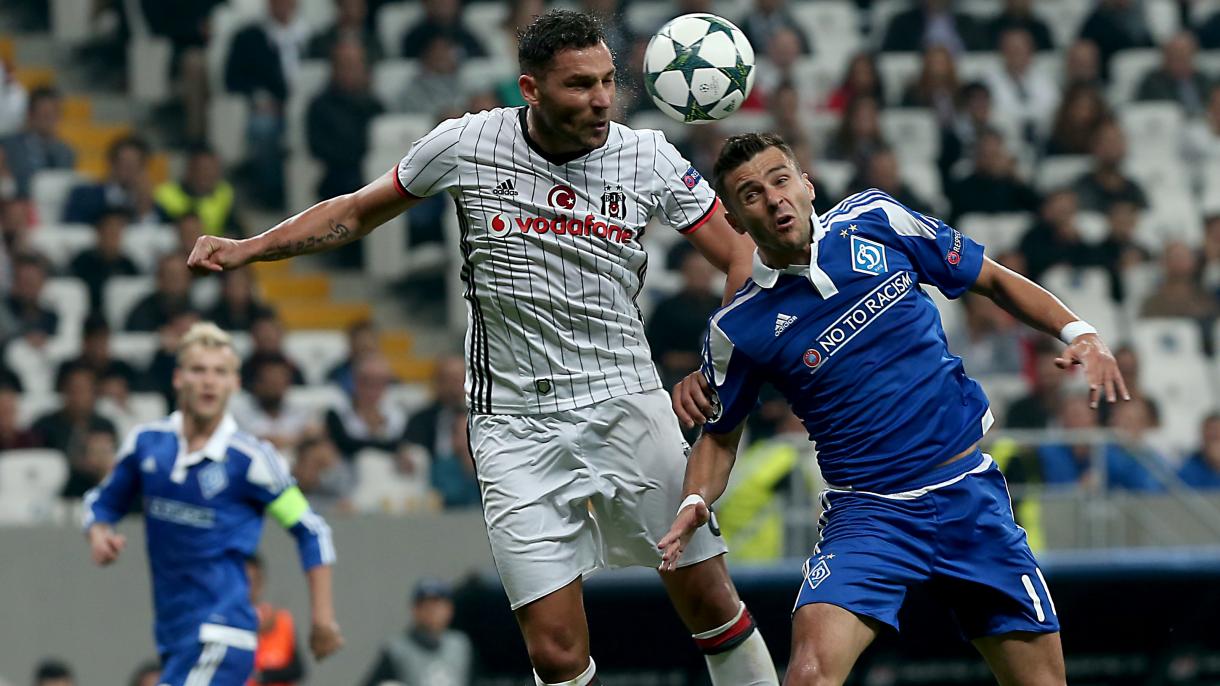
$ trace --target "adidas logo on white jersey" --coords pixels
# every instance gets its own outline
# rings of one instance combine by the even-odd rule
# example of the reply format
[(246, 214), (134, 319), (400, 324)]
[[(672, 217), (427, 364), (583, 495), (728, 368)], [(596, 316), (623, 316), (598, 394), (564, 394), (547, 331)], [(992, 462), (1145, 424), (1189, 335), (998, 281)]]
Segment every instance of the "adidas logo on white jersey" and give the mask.
[(515, 184), (512, 178), (508, 178), (498, 184), (493, 190), (493, 194), (502, 196), (507, 195), (513, 196), (518, 195), (518, 191), (515, 188)]
[(778, 337), (781, 334), (786, 330), (797, 320), (797, 316), (780, 313), (778, 314), (775, 322), (774, 335)]

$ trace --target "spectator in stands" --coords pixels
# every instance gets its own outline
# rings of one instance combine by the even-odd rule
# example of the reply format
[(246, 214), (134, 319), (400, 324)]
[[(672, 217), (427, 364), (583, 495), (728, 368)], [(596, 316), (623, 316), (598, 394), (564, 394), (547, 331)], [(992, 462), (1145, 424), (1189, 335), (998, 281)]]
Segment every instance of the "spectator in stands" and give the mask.
[(1041, 202), (1036, 192), (1018, 176), (1015, 159), (1007, 149), (1002, 135), (996, 130), (986, 130), (979, 136), (975, 151), (973, 172), (949, 186), (948, 195), (952, 209), (951, 216), (955, 220), (968, 213), (989, 213), (1035, 212)]
[(934, 46), (924, 50), (920, 74), (917, 79), (907, 86), (900, 104), (904, 107), (928, 108), (935, 115), (938, 125), (942, 128), (952, 125), (957, 115), (956, 100), (959, 87), (955, 63), (952, 54), (942, 46)]
[(170, 40), (172, 52), (168, 66), (170, 84), (177, 102), (182, 117), (169, 117), (173, 127), (172, 135), (189, 144), (197, 144), (205, 140), (207, 133), (207, 106), (209, 95), (209, 83), (206, 50), (210, 35), (209, 16), (216, 7), (225, 4), (225, 0), (177, 0), (173, 2), (158, 0), (141, 0), (140, 5), (150, 32)]
[(916, 6), (894, 15), (885, 31), (881, 49), (885, 52), (917, 52), (933, 45), (942, 45), (955, 54), (987, 48), (987, 35), (985, 29), (970, 15), (953, 11), (953, 0), (919, 0)]
[(1065, 383), (1065, 375), (1055, 362), (1060, 353), (1058, 347), (1051, 342), (1040, 341), (1034, 355), (1029, 393), (1013, 402), (1008, 408), (1005, 427), (1012, 429), (1041, 429), (1047, 427), (1060, 410), (1061, 400), (1061, 392)]
[(191, 326), (199, 320), (198, 314), (193, 309), (177, 313), (158, 327), (158, 346), (140, 384), (141, 390), (156, 392), (162, 395), (168, 408), (172, 411), (176, 407), (177, 395), (172, 382), (174, 370), (177, 365), (177, 347), (181, 338)]
[(129, 136), (116, 140), (110, 147), (107, 154), (109, 170), (105, 181), (98, 183), (86, 183), (75, 186), (68, 195), (63, 214), (63, 221), (69, 223), (95, 224), (106, 212), (120, 212), (128, 215), (133, 223), (155, 222), (159, 219), (153, 195), (153, 188), (148, 172), (149, 146), (145, 140), (137, 136)]
[(354, 370), (356, 362), (364, 356), (378, 352), (380, 348), (378, 332), (374, 323), (370, 320), (361, 320), (353, 323), (347, 328), (348, 356), (328, 371), (326, 377), (327, 382), (337, 385), (350, 395), (353, 391), (354, 385)]
[(176, 250), (188, 255), (197, 240), (203, 233), (203, 225), (199, 215), (192, 212), (188, 212), (174, 219), (174, 230), (178, 238), (178, 243)]
[(1092, 85), (1082, 84), (1069, 85), (1058, 106), (1046, 146), (1047, 156), (1064, 155), (1084, 155), (1091, 153), (1093, 136), (1103, 122), (1112, 117), (1101, 90)]
[(1026, 31), (1030, 36), (1037, 51), (1048, 51), (1054, 48), (1053, 37), (1048, 25), (1033, 12), (1034, 0), (1005, 0), (1003, 8), (999, 14), (988, 22), (986, 28), (989, 41), (996, 45), (1000, 44), (1002, 34), (1008, 29), (1020, 29)]
[(401, 56), (408, 59), (421, 58), (431, 39), (437, 36), (444, 37), (457, 48), (459, 62), (470, 58), (485, 57), (488, 53), (482, 43), (464, 24), (461, 14), (461, 0), (423, 0), (424, 16), (404, 34), (401, 44)]
[(1201, 441), (1199, 451), (1188, 458), (1178, 472), (1179, 478), (1190, 487), (1201, 489), (1220, 489), (1220, 413), (1213, 412), (1204, 419), (1201, 426)]
[(288, 401), (287, 394), (293, 382), (293, 365), (283, 354), (265, 353), (252, 362), (250, 374), (252, 378), (248, 395), (240, 395), (236, 400), (238, 410), (233, 414), (243, 430), (271, 443), (281, 450), (291, 453), (302, 439), (317, 432), (319, 428), (312, 413)]
[(353, 392), (349, 400), (328, 412), (325, 420), (327, 432), (346, 460), (350, 461), (362, 450), (370, 448), (397, 455), (405, 445), (404, 438), (407, 420), (405, 412), (385, 394), (387, 389), (394, 379), (389, 363), (379, 354), (364, 357), (356, 363)]
[(681, 289), (659, 303), (649, 319), (646, 332), (653, 358), (665, 386), (670, 388), (698, 365), (708, 316), (719, 307), (720, 298), (714, 291), (715, 270), (703, 256), (688, 246), (684, 246), (680, 260)]
[(460, 415), (453, 417), (446, 428), (449, 437), (447, 441), (448, 448), (432, 454), (432, 460), (429, 470), (429, 476), (432, 489), (440, 498), (442, 507), (447, 510), (474, 507), (478, 507), (481, 502), (480, 491), (475, 466), (470, 449), (466, 415), (463, 411)]
[(250, 390), (254, 379), (254, 371), (261, 359), (269, 357), (278, 359), (282, 357), (288, 361), (292, 371), (292, 385), (305, 385), (305, 378), (298, 365), (285, 353), (283, 347), (284, 325), (273, 309), (254, 317), (249, 330), (253, 349), (243, 363), (241, 373), (243, 389)]
[(992, 127), (992, 100), (989, 92), (984, 84), (977, 82), (971, 82), (962, 87), (956, 97), (957, 115), (950, 125), (941, 127), (941, 149), (936, 162), (943, 181), (947, 181), (953, 177), (956, 167), (973, 158), (973, 150), (980, 132)]
[(91, 312), (100, 312), (104, 311), (104, 295), (106, 282), (117, 276), (133, 276), (139, 273), (137, 266), (122, 250), (122, 239), (130, 220), (130, 215), (120, 209), (104, 209), (96, 218), (94, 225), (96, 232), (96, 243), (94, 247), (83, 250), (71, 260), (68, 273), (83, 281), (89, 292)]
[(752, 8), (746, 14), (739, 24), (740, 28), (752, 46), (766, 47), (781, 29), (791, 31), (797, 40), (799, 53), (803, 55), (813, 54), (813, 47), (809, 38), (803, 32), (787, 6), (787, 0), (754, 0)]
[(199, 145), (189, 152), (185, 173), (181, 181), (166, 181), (155, 189), (154, 196), (159, 209), (168, 220), (176, 222), (185, 215), (193, 214), (199, 217), (204, 232), (209, 235), (240, 235), (240, 228), (234, 209), (235, 196), (233, 187), (223, 177), (223, 171), (220, 158), (212, 149)]
[(1134, 97), (1140, 101), (1170, 101), (1178, 103), (1187, 117), (1193, 117), (1204, 113), (1211, 80), (1197, 68), (1195, 60), (1198, 47), (1194, 34), (1185, 30), (1176, 34), (1162, 45), (1162, 64), (1143, 77)]
[(1163, 485), (1152, 474), (1171, 471), (1169, 455), (1154, 444), (1149, 434), (1160, 426), (1160, 413), (1158, 405), (1148, 396), (1134, 397), (1128, 402), (1119, 403), (1110, 408), (1107, 426), (1119, 433), (1121, 442), (1107, 447), (1108, 482), (1111, 488), (1152, 491), (1163, 489)]
[[(1122, 344), (1113, 351), (1119, 369), (1123, 376), (1129, 395), (1133, 398), (1147, 396), (1141, 384), (1140, 361), (1135, 349), (1129, 344)], [(1111, 407), (1107, 402), (1106, 406), (1107, 412), (1101, 412), (1102, 418), (1107, 417)]]
[(253, 23), (242, 29), (234, 36), (225, 67), (225, 82), (227, 91), (245, 96), (251, 105), (246, 127), (247, 161), (254, 198), (269, 208), (277, 209), (283, 207), (283, 158), (282, 141), (285, 125), (285, 107), (308, 40), (308, 26), (298, 14), (298, 0), (267, 0), (268, 14), (266, 20)]
[(348, 42), (354, 43), (364, 48), (364, 56), (368, 63), (374, 64), (380, 61), (384, 56), (381, 40), (374, 29), (368, 22), (368, 6), (366, 0), (334, 0), (336, 11), (335, 21), (331, 26), (316, 35), (309, 41), (307, 51), (308, 57), (312, 59), (331, 59), (335, 47), (341, 43)]
[(813, 201), (815, 210), (819, 215), (831, 209), (837, 197), (822, 183), (815, 160), (813, 145), (806, 128), (804, 119), (807, 115), (803, 107), (800, 96), (795, 84), (790, 81), (784, 81), (777, 85), (770, 98), (768, 108), (772, 118), (773, 130), (783, 138), (792, 149), (800, 168), (808, 174), (815, 187), (819, 189)]
[(48, 169), (72, 170), (75, 164), (75, 153), (57, 134), (62, 112), (61, 95), (53, 87), (39, 87), (30, 92), (25, 126), (22, 130), (0, 140), (0, 144), (5, 150), (6, 163), (16, 180), (18, 197), (30, 198), (32, 179), (37, 172)]
[(160, 683), (160, 677), (161, 673), (159, 663), (155, 660), (150, 660), (139, 665), (133, 673), (128, 683), (131, 686), (158, 686)]
[(1186, 161), (1193, 164), (1196, 178), (1205, 179), (1207, 170), (1220, 167), (1220, 83), (1212, 86), (1208, 92), (1206, 110), (1202, 116), (1187, 122), (1184, 130), (1181, 154)]
[(268, 315), (274, 315), (273, 310), (259, 299), (255, 292), (254, 278), (256, 274), (252, 269), (227, 270), (220, 275), (221, 287), (220, 299), (212, 309), (205, 314), (204, 318), (216, 324), (228, 332), (248, 332), (255, 320)]
[(1073, 186), (1078, 196), (1080, 210), (1106, 212), (1112, 203), (1122, 200), (1131, 202), (1142, 208), (1148, 208), (1148, 200), (1142, 188), (1124, 173), (1123, 166), (1127, 152), (1125, 134), (1116, 118), (1102, 120), (1094, 134), (1091, 145), (1093, 168), (1078, 179)]
[(1116, 303), (1124, 302), (1126, 298), (1124, 275), (1131, 269), (1149, 261), (1151, 256), (1147, 249), (1136, 242), (1135, 238), (1140, 216), (1140, 208), (1133, 203), (1126, 201), (1119, 201), (1112, 204), (1107, 214), (1108, 233), (1105, 239), (1094, 247), (1098, 264), (1106, 269), (1109, 275), (1111, 296)]
[(1200, 47), (1205, 50), (1211, 50), (1220, 49), (1220, 10), (1216, 10), (1212, 15), (1196, 27), (1195, 33), (1198, 38)]
[(34, 433), (39, 436), (42, 446), (58, 450), (67, 455), (82, 454), (88, 434), (96, 431), (109, 432), (112, 436), (117, 432), (112, 422), (97, 412), (96, 377), (91, 370), (81, 367), (71, 369), (57, 386), (62, 402), (61, 407), (38, 418), (31, 427)]
[(473, 682), (474, 656), (471, 642), (465, 634), (450, 628), (454, 612), (451, 585), (439, 579), (423, 579), (417, 584), (412, 598), (411, 625), (400, 633), (389, 637), (370, 672), (361, 683), (365, 686), (379, 686), (387, 681), (408, 684), (443, 683), (455, 686), (470, 686)]
[(959, 328), (948, 332), (950, 348), (966, 362), (970, 374), (975, 377), (984, 377), (990, 375), (1013, 375), (1021, 373), (1021, 361), (1025, 358), (1025, 340), (1020, 324), (1009, 314), (988, 298), (969, 292), (961, 299), (965, 315)]
[(1101, 91), (1104, 87), (1104, 83), (1101, 77), (1100, 54), (1096, 44), (1086, 38), (1078, 38), (1067, 47), (1064, 58), (1063, 85), (1068, 89), (1078, 86), (1087, 86)]
[(1060, 94), (1057, 85), (1050, 76), (1037, 70), (1033, 61), (1034, 53), (1034, 44), (1029, 32), (1020, 28), (1010, 28), (1000, 36), (1001, 67), (990, 72), (987, 81), (995, 108), (1017, 122), (1021, 127), (1023, 137), (1028, 142), (1033, 143), (1042, 139), (1057, 106)]
[(1200, 255), (1181, 241), (1171, 241), (1165, 245), (1162, 254), (1162, 280), (1155, 290), (1149, 295), (1140, 308), (1140, 314), (1144, 317), (1181, 317), (1196, 320), (1206, 329), (1220, 313), (1220, 304), (1215, 293), (1202, 288)]
[(33, 682), (34, 686), (76, 686), (76, 680), (70, 667), (65, 663), (57, 659), (52, 658), (42, 660), (35, 669)]
[(324, 173), (317, 190), (318, 196), (324, 199), (344, 194), (360, 188), (364, 181), (362, 164), (369, 147), (369, 130), (373, 119), (384, 112), (384, 107), (370, 90), (370, 76), (363, 46), (354, 40), (343, 40), (334, 44), (331, 55), (331, 79), (328, 87), (310, 103), (306, 117), (306, 136), (311, 154), (324, 165)]
[(56, 387), (61, 386), (69, 372), (76, 368), (85, 368), (91, 371), (98, 381), (112, 377), (118, 377), (124, 380), (129, 388), (137, 382), (137, 374), (134, 368), (126, 362), (112, 356), (110, 345), (111, 331), (106, 319), (102, 314), (95, 313), (88, 316), (84, 322), (80, 356), (73, 359), (63, 362), (58, 369), (56, 377)]
[(28, 103), (28, 94), (25, 88), (15, 75), (9, 65), (0, 60), (0, 136), (6, 136), (18, 130), (21, 126), (27, 111)]
[(835, 133), (827, 144), (824, 154), (829, 160), (859, 163), (867, 159), (874, 150), (886, 144), (880, 126), (880, 102), (871, 96), (858, 96), (848, 103)]
[(7, 163), (4, 146), (0, 146), (0, 203), (18, 199), (17, 181)]
[(460, 69), (460, 53), (456, 44), (445, 35), (437, 35), (427, 39), (419, 60), (419, 71), (409, 84), (405, 84), (397, 105), (399, 111), (426, 115), (433, 119), (440, 119), (459, 114), (468, 95)]
[(884, 191), (908, 208), (917, 212), (929, 214), (933, 213), (928, 199), (920, 197), (903, 179), (900, 173), (900, 163), (893, 149), (888, 146), (879, 146), (871, 151), (862, 164), (857, 165), (855, 174), (849, 185), (849, 192), (857, 192), (875, 188)]
[(55, 336), (59, 328), (59, 316), (42, 304), (42, 296), (47, 277), (48, 268), (45, 261), (39, 256), (27, 253), (16, 256), (13, 260), (12, 286), (7, 297), (4, 301), (12, 326), (3, 337), (6, 340), (20, 336), (36, 347), (40, 347), (49, 338)]
[(257, 616), (257, 644), (254, 656), (254, 667), (249, 683), (279, 686), (293, 686), (305, 678), (304, 665), (298, 650), (293, 618), (290, 610), (275, 607), (271, 602), (264, 599), (266, 572), (262, 558), (256, 553), (246, 559), (245, 570), (249, 585), (250, 600)]
[(1101, 62), (1101, 71), (1103, 79), (1109, 80), (1110, 61), (1117, 52), (1127, 49), (1153, 47), (1154, 43), (1148, 28), (1142, 4), (1133, 0), (1100, 0), (1085, 20), (1079, 35), (1097, 45)]
[(28, 428), (22, 426), (19, 422), (20, 389), (6, 383), (0, 383), (0, 457), (5, 451), (40, 447), (42, 443), (37, 434)]
[(464, 421), (466, 415), (465, 380), (465, 365), (462, 357), (457, 355), (443, 355), (437, 359), (432, 378), (432, 400), (430, 404), (411, 415), (405, 428), (405, 437), (408, 442), (425, 448), (430, 456), (435, 457), (441, 454), (453, 454), (455, 450), (451, 442), (451, 426), (459, 417)]
[(1220, 292), (1220, 211), (1204, 217), (1204, 238), (1202, 252), (1202, 259), (1203, 263), (1201, 277), (1204, 288), (1214, 292)]
[(355, 484), (351, 468), (340, 456), (333, 442), (323, 435), (311, 436), (303, 438), (296, 448), (296, 459), (293, 465), (293, 474), (298, 486), (309, 501), (312, 509), (324, 517), (333, 511), (346, 513), (352, 511), (350, 496)]
[(622, 61), (629, 53), (633, 40), (632, 34), (625, 21), (625, 6), (628, 0), (580, 0), (580, 9), (597, 17), (601, 23), (605, 34), (606, 42), (616, 63), (620, 68), (624, 66)]
[[(1060, 444), (1043, 445), (1038, 450), (1044, 484), (1051, 487), (1074, 487), (1090, 491), (1098, 489), (1104, 483), (1108, 488), (1140, 491), (1155, 490), (1156, 482), (1137, 460), (1116, 445), (1102, 446), (1100, 458), (1104, 466), (1104, 474), (1095, 470), (1098, 446), (1085, 442), (1072, 441)], [(1091, 409), (1087, 395), (1073, 394), (1063, 399), (1058, 415), (1059, 428), (1069, 431), (1085, 431), (1098, 429), (1096, 410)], [(1146, 401), (1133, 399), (1115, 411), (1144, 405)], [(1130, 413), (1134, 419), (1138, 412)]]
[(89, 430), (85, 435), (83, 444), (70, 446), (68, 454), (69, 468), (68, 478), (60, 494), (63, 498), (80, 499), (91, 489), (99, 484), (109, 474), (113, 467), (118, 446), (117, 441), (117, 426), (106, 429)]
[(766, 44), (766, 55), (770, 68), (757, 70), (753, 91), (742, 105), (743, 109), (761, 109), (767, 106), (775, 90), (780, 83), (793, 81), (796, 77), (795, 67), (801, 55), (800, 50), (799, 34), (793, 27), (782, 26), (774, 29), (770, 42)]
[(185, 254), (172, 253), (163, 256), (158, 260), (155, 278), (155, 289), (141, 300), (128, 315), (124, 328), (128, 332), (152, 332), (178, 314), (195, 310), (191, 297), (191, 274), (186, 264)]
[(1082, 239), (1077, 222), (1078, 201), (1072, 189), (1059, 189), (1051, 192), (1043, 201), (1038, 222), (1034, 224), (1020, 241), (1018, 251), (1024, 256), (1026, 265), (1025, 275), (1036, 281), (1040, 279), (1044, 272), (1054, 266), (1062, 264), (1073, 266), (1088, 266), (1096, 264), (1096, 259)]
[(853, 56), (848, 63), (845, 75), (840, 84), (828, 95), (824, 108), (839, 115), (845, 113), (851, 103), (860, 97), (871, 97), (876, 104), (884, 101), (885, 93), (875, 56), (867, 52), (860, 52)]
[[(636, 37), (632, 44), (630, 65), (627, 69), (619, 71), (617, 75), (621, 82), (616, 103), (628, 115), (650, 106), (650, 101), (645, 95), (641, 79), (643, 71), (643, 53), (650, 36)], [(507, 0), (508, 9), (499, 27), (505, 39), (505, 45), (510, 57), (515, 61), (518, 51), (518, 30), (528, 25), (534, 18), (545, 11), (546, 3), (542, 0)], [(517, 83), (517, 75), (496, 81), (493, 89), (494, 95), (501, 106), (512, 107), (525, 105)], [(626, 117), (616, 116), (615, 120), (622, 120)]]

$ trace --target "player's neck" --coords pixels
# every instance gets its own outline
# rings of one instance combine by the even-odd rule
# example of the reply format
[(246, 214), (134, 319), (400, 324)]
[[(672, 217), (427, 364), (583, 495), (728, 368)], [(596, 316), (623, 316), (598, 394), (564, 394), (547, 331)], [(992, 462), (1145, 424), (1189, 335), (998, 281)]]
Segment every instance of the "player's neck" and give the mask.
[(201, 417), (188, 412), (183, 412), (183, 437), (187, 440), (188, 449), (192, 452), (203, 448), (211, 437), (219, 427), (224, 418), (224, 413), (209, 418)]
[(759, 254), (763, 264), (775, 270), (781, 270), (794, 265), (808, 265), (811, 261), (811, 247), (807, 245), (802, 249), (794, 251), (769, 251), (759, 248)]
[(551, 158), (558, 158), (577, 157), (591, 151), (588, 147), (566, 140), (544, 125), (536, 112), (532, 108), (525, 108), (526, 135), (527, 141)]

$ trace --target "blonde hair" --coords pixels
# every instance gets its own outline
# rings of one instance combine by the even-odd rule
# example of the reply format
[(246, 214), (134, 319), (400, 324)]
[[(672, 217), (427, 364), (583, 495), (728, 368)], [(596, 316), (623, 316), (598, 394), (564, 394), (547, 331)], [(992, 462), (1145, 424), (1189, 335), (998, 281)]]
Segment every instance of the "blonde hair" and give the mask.
[(231, 335), (212, 322), (198, 322), (193, 324), (182, 337), (177, 347), (177, 354), (180, 359), (188, 348), (197, 345), (206, 349), (212, 349), (227, 348), (233, 351), (233, 341)]

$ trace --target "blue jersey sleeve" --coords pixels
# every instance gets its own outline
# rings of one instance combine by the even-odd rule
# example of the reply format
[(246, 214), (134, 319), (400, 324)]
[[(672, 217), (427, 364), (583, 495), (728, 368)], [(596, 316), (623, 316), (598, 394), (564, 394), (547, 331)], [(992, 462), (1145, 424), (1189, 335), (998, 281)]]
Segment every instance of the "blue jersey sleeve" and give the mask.
[(763, 378), (753, 361), (743, 352), (737, 348), (727, 334), (720, 327), (718, 319), (713, 317), (705, 338), (701, 371), (713, 392), (714, 407), (713, 416), (704, 426), (703, 430), (708, 433), (720, 434), (731, 433), (743, 422), (756, 405), (763, 382)]
[(321, 564), (332, 564), (336, 558), (330, 528), (323, 519), (312, 510), (290, 473), (286, 462), (269, 443), (262, 441), (246, 450), (251, 460), (246, 476), (246, 488), (252, 500), (293, 535), (296, 540), (300, 559), (303, 569), (308, 570)]
[(140, 490), (140, 476), (138, 450), (140, 430), (136, 429), (128, 434), (119, 450), (118, 460), (110, 474), (97, 486), (86, 493), (83, 500), (82, 526), (86, 531), (95, 523), (114, 524), (124, 517), (130, 510)]

